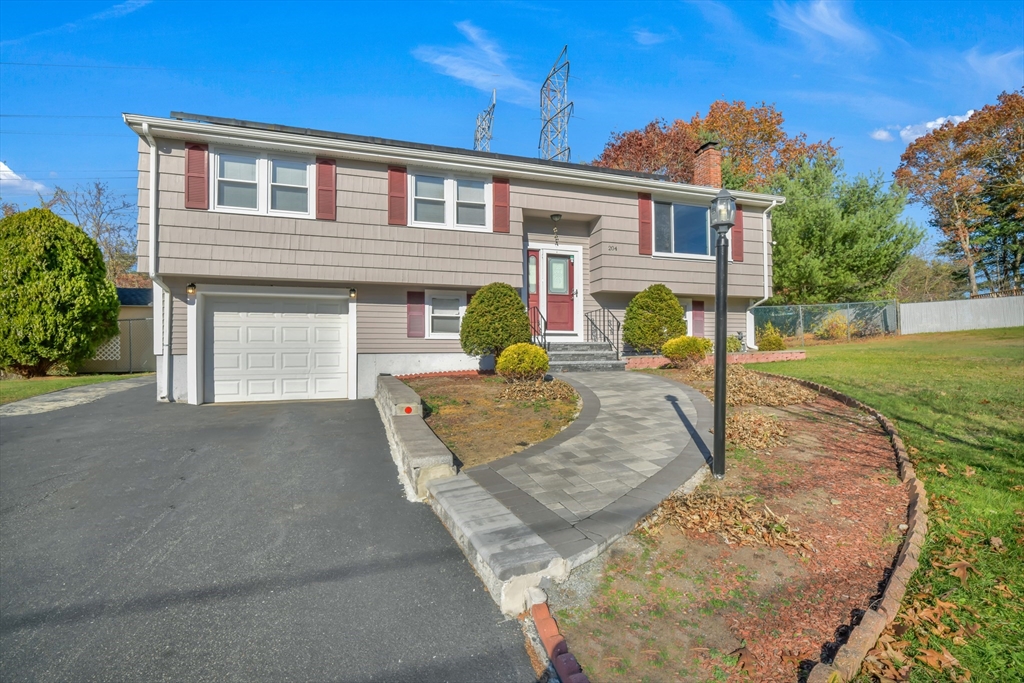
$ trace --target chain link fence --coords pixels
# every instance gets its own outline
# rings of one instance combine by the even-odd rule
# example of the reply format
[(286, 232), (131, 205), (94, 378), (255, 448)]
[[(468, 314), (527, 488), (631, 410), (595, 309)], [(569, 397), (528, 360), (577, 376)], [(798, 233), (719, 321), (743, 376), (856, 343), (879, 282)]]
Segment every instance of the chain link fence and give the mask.
[(832, 342), (899, 333), (899, 303), (894, 300), (827, 304), (775, 306), (760, 306), (753, 309), (755, 328), (759, 331), (769, 322), (786, 338), (789, 346)]
[(78, 368), (78, 372), (83, 374), (98, 373), (155, 372), (156, 364), (153, 349), (153, 318), (145, 319), (128, 319), (118, 320), (120, 333), (102, 345), (97, 351), (93, 359), (85, 362)]

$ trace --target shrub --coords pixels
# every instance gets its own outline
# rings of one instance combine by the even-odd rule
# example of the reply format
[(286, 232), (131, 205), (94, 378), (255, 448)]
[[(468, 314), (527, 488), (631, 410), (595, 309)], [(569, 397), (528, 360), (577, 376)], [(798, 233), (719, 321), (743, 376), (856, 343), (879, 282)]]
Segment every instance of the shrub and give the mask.
[(678, 301), (669, 288), (662, 284), (654, 284), (635, 296), (627, 306), (623, 328), (623, 340), (638, 351), (650, 351), (657, 352), (669, 340), (685, 335), (687, 331), (684, 312)]
[(97, 244), (78, 227), (43, 207), (7, 216), (0, 221), (0, 252), (3, 256), (0, 268), (0, 366), (26, 377), (44, 375), (55, 364), (64, 363), (72, 367), (92, 357), (101, 344), (117, 334), (119, 305), (114, 285), (106, 279), (106, 266)]
[(816, 324), (813, 328), (813, 333), (818, 339), (827, 340), (833, 340), (842, 339), (859, 334), (860, 329), (859, 326), (855, 321), (850, 321), (845, 313), (838, 311), (832, 311)]
[(742, 343), (738, 336), (728, 336), (726, 340), (726, 349), (727, 353), (734, 353), (742, 351)]
[(509, 285), (504, 283), (491, 283), (479, 289), (469, 302), (460, 329), (460, 342), (465, 353), (474, 356), (493, 354), (497, 360), (505, 349), (515, 344), (531, 342), (531, 335), (529, 319), (524, 305), (519, 293)]
[(681, 368), (689, 367), (698, 363), (706, 357), (712, 348), (712, 341), (700, 337), (680, 336), (667, 341), (661, 348), (661, 353), (671, 362), (674, 367)]
[(543, 379), (549, 367), (548, 355), (545, 350), (531, 343), (517, 343), (505, 349), (498, 358), (496, 365), (497, 374), (512, 382), (527, 381), (537, 381)]
[(757, 331), (756, 338), (756, 343), (760, 351), (781, 351), (786, 349), (786, 345), (780, 332), (770, 321)]

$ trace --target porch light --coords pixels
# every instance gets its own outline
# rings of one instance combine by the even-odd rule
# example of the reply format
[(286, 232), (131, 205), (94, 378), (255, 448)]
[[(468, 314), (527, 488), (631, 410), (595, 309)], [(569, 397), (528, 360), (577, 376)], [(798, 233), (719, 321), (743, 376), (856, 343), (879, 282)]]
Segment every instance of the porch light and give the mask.
[(714, 478), (721, 479), (725, 477), (726, 389), (727, 345), (727, 285), (729, 245), (728, 232), (735, 222), (735, 200), (724, 187), (711, 202), (711, 225), (717, 232), (716, 252), (715, 329), (714, 352), (715, 365), (714, 382), (714, 441), (712, 467)]
[(196, 283), (189, 283), (186, 287), (186, 292), (188, 296), (195, 296), (197, 289)]
[(550, 217), (553, 222), (557, 224), (562, 218), (562, 214), (554, 213), (556, 214), (551, 214)]
[(549, 215), (554, 224), (553, 227), (553, 234), (555, 245), (558, 246), (559, 242), (557, 226), (558, 223), (561, 219), (563, 215), (556, 213)]
[(351, 300), (357, 299), (356, 298), (356, 289), (354, 288), (350, 288), (349, 292), (349, 296)]

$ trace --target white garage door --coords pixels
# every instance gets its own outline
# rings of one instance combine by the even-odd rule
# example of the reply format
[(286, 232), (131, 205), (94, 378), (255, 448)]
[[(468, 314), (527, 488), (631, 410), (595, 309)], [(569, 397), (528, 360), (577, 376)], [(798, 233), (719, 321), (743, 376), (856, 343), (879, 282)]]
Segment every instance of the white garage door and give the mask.
[(208, 402), (221, 402), (347, 398), (347, 379), (348, 301), (343, 299), (270, 298), (238, 296), (209, 296), (205, 302), (204, 398)]

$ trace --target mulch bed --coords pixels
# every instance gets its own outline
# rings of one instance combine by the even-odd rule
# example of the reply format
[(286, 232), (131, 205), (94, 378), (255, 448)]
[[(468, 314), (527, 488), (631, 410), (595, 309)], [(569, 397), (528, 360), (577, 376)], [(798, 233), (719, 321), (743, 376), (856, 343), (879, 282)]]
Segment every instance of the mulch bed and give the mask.
[[(814, 395), (812, 402), (769, 408), (729, 409), (734, 414), (748, 412), (766, 418), (773, 446), (756, 449), (731, 447), (725, 480), (704, 485), (690, 497), (668, 499), (645, 525), (611, 548), (595, 588), (581, 606), (553, 589), (551, 602), (570, 647), (592, 681), (732, 680), (793, 681), (815, 661), (829, 660), (843, 641), (852, 617), (871, 605), (901, 542), (909, 496), (896, 476), (893, 450), (875, 419), (828, 398)], [(758, 426), (746, 428), (757, 437)]]

